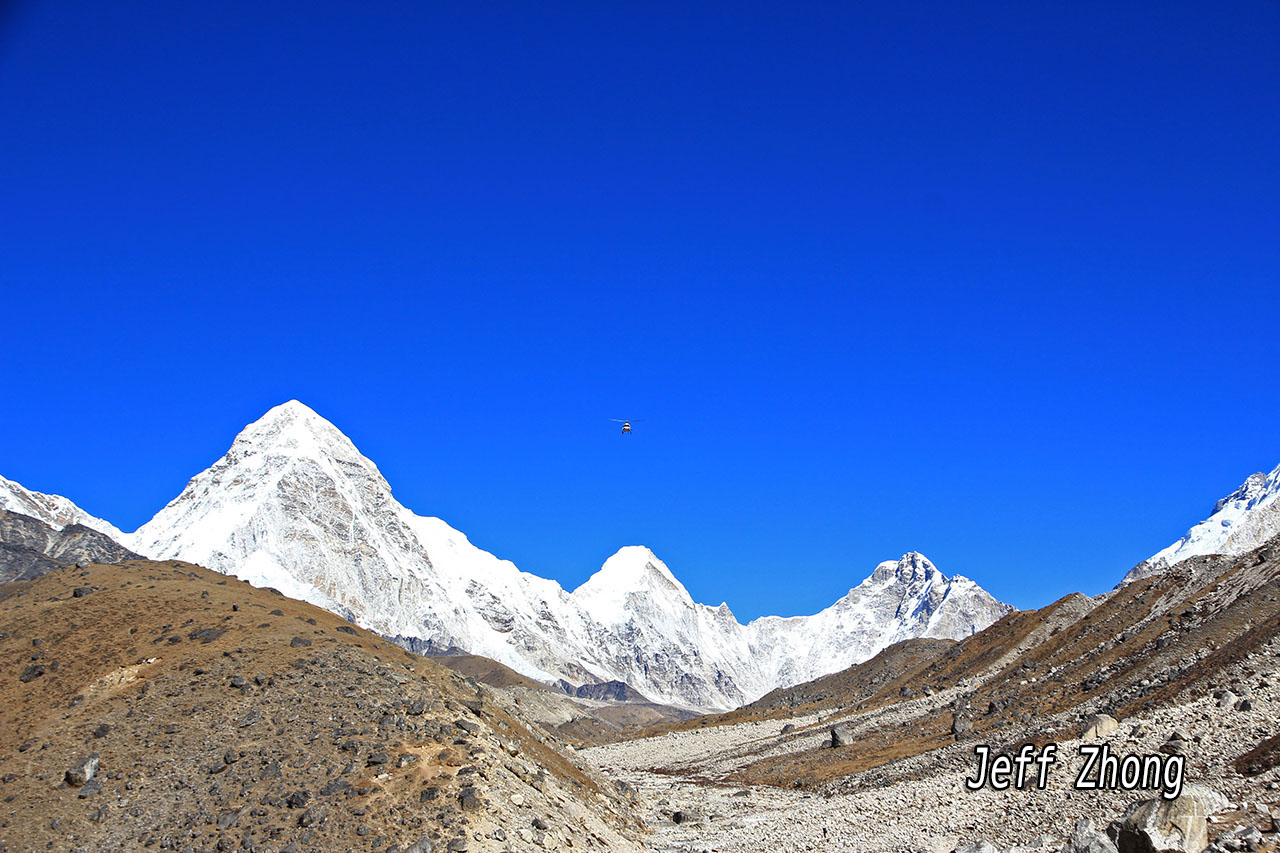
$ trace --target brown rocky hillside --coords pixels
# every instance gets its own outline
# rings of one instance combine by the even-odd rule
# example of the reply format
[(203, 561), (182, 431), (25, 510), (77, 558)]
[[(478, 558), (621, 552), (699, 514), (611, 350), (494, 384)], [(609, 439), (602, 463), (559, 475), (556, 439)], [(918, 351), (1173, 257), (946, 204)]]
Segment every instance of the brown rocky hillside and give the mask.
[[(1076, 593), (1039, 610), (1015, 612), (976, 635), (954, 644), (906, 641), (862, 664), (810, 683), (772, 693), (741, 710), (648, 730), (649, 735), (760, 720), (783, 721), (808, 714), (822, 720), (779, 736), (800, 741), (854, 714), (848, 747), (781, 750), (774, 741), (760, 744), (761, 760), (735, 771), (726, 781), (783, 785), (879, 785), (898, 777), (895, 763), (961, 740), (1007, 747), (1029, 740), (1048, 742), (1094, 713), (1104, 712), (1121, 719), (1227, 689), (1246, 699), (1265, 677), (1250, 662), (1256, 654), (1280, 641), (1280, 552), (1276, 542), (1239, 557), (1213, 556), (1196, 558), (1093, 599)], [(1239, 745), (1238, 755), (1257, 746), (1260, 738)]]
[(186, 563), (135, 562), (62, 568), (32, 581), (0, 586), (0, 850), (379, 851), (497, 851), (513, 849), (633, 850), (642, 831), (628, 799), (509, 707), (503, 708), (478, 684), (369, 634), (325, 611)]

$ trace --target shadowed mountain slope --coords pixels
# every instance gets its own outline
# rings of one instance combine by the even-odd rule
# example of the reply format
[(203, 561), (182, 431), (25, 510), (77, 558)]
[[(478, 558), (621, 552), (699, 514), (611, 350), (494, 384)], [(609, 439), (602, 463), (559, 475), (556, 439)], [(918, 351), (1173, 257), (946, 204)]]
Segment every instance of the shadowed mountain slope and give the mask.
[(100, 532), (77, 523), (56, 528), (36, 518), (0, 509), (0, 583), (17, 580), (29, 580), (59, 567), (79, 562), (114, 563), (140, 557)]

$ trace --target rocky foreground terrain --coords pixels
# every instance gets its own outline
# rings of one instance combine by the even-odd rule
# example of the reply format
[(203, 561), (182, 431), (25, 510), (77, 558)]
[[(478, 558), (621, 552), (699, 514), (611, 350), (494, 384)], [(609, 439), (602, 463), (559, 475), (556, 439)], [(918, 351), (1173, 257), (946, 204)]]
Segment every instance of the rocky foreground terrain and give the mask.
[[(1121, 853), (1169, 849), (1201, 851), (1222, 835), (1218, 850), (1275, 849), (1273, 814), (1280, 815), (1280, 563), (1275, 543), (1239, 557), (1204, 556), (1098, 597), (1072, 596), (1039, 611), (1012, 614), (990, 629), (958, 644), (913, 640), (843, 673), (773, 694), (742, 710), (657, 729), (644, 737), (584, 751), (603, 771), (635, 785), (659, 850), (747, 852), (764, 850), (872, 851), (1031, 850), (1108, 853), (1117, 849), (1102, 831), (1109, 826)], [(1196, 814), (1199, 831), (1166, 846), (1151, 846), (1121, 820), (1131, 805), (1158, 797), (1159, 791), (1075, 790), (1080, 744), (1107, 744), (1114, 754), (1186, 755), (1186, 790), (1177, 807)], [(1025, 744), (1057, 743), (1059, 759), (1044, 789), (967, 791), (964, 780), (975, 775), (978, 743), (1008, 753)]]
[(413, 655), (323, 610), (189, 564), (139, 562), (62, 568), (30, 581), (0, 587), (0, 850), (118, 851), (159, 850), (350, 851), (640, 850), (643, 832), (631, 802), (613, 783), (567, 753), (515, 708), (491, 701), (486, 690), (425, 658)]
[[(1243, 555), (1201, 555), (1093, 598), (1076, 593), (1037, 611), (1016, 612), (964, 641), (910, 639), (842, 672), (776, 691), (734, 712), (679, 721), (661, 709), (566, 695), (483, 658), (454, 658), (458, 672), (407, 651), (322, 609), (177, 561), (71, 566), (0, 587), (0, 775), (0, 850), (502, 851), (586, 850), (748, 853), (778, 850), (1093, 853), (1276, 850), (1280, 782), (1280, 542), (1274, 540)], [(1076, 790), (1080, 746), (1105, 744), (1116, 754), (1179, 756), (1187, 761), (1183, 796), (1163, 802), (1157, 790)], [(1008, 753), (1052, 744), (1059, 750), (1045, 788), (967, 791), (980, 744)]]

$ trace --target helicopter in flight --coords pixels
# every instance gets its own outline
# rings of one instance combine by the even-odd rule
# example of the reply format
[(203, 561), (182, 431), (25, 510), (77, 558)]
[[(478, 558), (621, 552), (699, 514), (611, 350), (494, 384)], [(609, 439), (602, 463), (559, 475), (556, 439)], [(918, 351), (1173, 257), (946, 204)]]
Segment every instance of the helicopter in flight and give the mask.
[(644, 419), (611, 419), (613, 422), (622, 424), (621, 433), (626, 436), (632, 432), (632, 428), (631, 424), (634, 422), (639, 422)]

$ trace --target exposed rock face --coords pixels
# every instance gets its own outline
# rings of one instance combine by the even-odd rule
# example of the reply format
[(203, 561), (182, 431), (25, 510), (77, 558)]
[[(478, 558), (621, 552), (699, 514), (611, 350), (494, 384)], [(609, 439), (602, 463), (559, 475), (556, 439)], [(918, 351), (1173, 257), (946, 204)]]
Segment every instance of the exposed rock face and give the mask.
[(685, 588), (649, 549), (624, 547), (573, 593), (480, 549), (440, 519), (418, 516), (398, 503), (377, 468), (333, 425), (296, 400), (275, 408), (240, 434), (225, 457), (191, 480), (184, 492), (125, 542), (148, 557), (189, 560), (314, 603), (421, 651), (463, 650), (491, 658), (538, 680), (576, 685), (620, 681), (656, 702), (701, 710), (727, 709), (759, 697), (772, 688), (798, 683), (864, 661), (893, 642), (917, 636), (961, 638), (982, 629), (1011, 610), (964, 577), (945, 578), (922, 554), (880, 564), (869, 578), (830, 608), (807, 617), (766, 617), (742, 626), (725, 604), (713, 607), (694, 602)]
[(1122, 585), (1153, 574), (1193, 557), (1214, 554), (1239, 555), (1262, 545), (1280, 533), (1280, 465), (1269, 473), (1256, 473), (1248, 477), (1240, 487), (1216, 503), (1210, 516), (1190, 529), (1185, 536), (1133, 568), (1122, 581)]
[(1228, 801), (1218, 792), (1203, 785), (1187, 785), (1178, 798), (1169, 801), (1159, 798), (1136, 803), (1128, 809), (1123, 817), (1108, 828), (1108, 834), (1113, 840), (1120, 853), (1200, 853), (1209, 843), (1207, 817), (1229, 807)]
[(38, 519), (14, 512), (0, 509), (0, 582), (31, 579), (62, 566), (78, 562), (114, 563), (139, 557), (98, 531), (77, 523), (58, 529)]
[(647, 698), (638, 693), (622, 681), (612, 681), (580, 685), (573, 685), (566, 681), (562, 680), (555, 685), (565, 693), (576, 698), (622, 702), (647, 702)]

